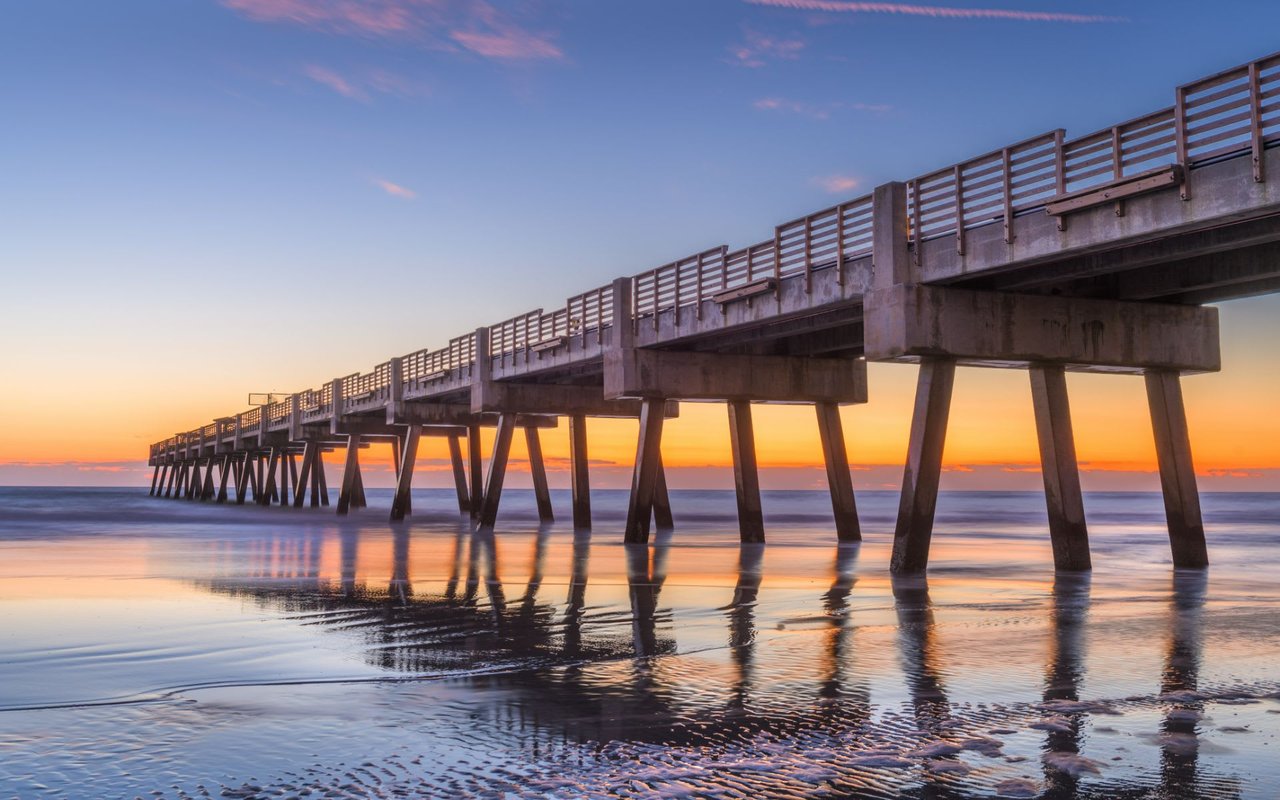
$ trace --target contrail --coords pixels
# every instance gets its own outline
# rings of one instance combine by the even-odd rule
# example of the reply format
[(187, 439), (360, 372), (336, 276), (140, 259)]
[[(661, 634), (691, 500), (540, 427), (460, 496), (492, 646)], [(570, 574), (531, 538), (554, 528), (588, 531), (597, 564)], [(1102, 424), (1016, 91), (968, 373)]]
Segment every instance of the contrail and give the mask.
[(1127, 21), (1121, 17), (1054, 12), (1043, 12), (997, 9), (944, 7), (882, 2), (848, 2), (844, 0), (744, 0), (751, 4), (786, 8), (798, 10), (855, 13), (874, 13), (958, 19), (1001, 19), (1040, 22), (1099, 23)]

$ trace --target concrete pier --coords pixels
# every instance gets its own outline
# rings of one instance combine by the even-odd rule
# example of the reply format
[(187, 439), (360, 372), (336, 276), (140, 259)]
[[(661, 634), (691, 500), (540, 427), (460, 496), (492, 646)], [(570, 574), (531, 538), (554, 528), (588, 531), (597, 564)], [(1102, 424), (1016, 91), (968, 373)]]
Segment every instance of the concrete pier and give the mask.
[[(1051, 130), (776, 225), (746, 246), (718, 245), (572, 295), (555, 308), (538, 308), (296, 393), (283, 396), (151, 445), (152, 496), (223, 502), (281, 503), (328, 502), (321, 452), (346, 447), (337, 513), (367, 506), (358, 451), (369, 444), (390, 444), (398, 472), (392, 519), (410, 516), (413, 464), (420, 436), (447, 435), (459, 509), (487, 528), (495, 524), (514, 429), (524, 428), (540, 519), (554, 518), (538, 429), (569, 421), (574, 528), (592, 526), (586, 416), (640, 419), (624, 541), (646, 542), (652, 527), (673, 525), (660, 447), (664, 421), (683, 399), (728, 404), (740, 530), (745, 542), (765, 537), (751, 416), (753, 402), (815, 405), (837, 541), (857, 541), (861, 535), (838, 407), (867, 401), (867, 361), (920, 365), (891, 565), (895, 573), (921, 572), (927, 568), (955, 367), (1028, 369), (1055, 564), (1062, 572), (1087, 570), (1091, 562), (1064, 374), (1075, 371), (1145, 375), (1175, 565), (1201, 567), (1208, 559), (1180, 383), (1183, 376), (1220, 370), (1218, 311), (1205, 303), (1280, 291), (1280, 136), (1280, 53), (1176, 87), (1169, 106), (1078, 138)], [(495, 425), (498, 433), (486, 473), (479, 429)]]

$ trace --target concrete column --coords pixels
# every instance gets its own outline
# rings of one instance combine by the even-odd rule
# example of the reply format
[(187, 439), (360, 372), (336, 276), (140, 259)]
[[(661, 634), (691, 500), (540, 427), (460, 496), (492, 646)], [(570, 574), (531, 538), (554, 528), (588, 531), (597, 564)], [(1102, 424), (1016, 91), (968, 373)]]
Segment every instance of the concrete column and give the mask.
[(908, 246), (909, 222), (907, 211), (907, 186), (901, 182), (892, 182), (874, 188), (872, 198), (873, 207), (872, 230), (872, 258), (873, 268), (872, 287), (878, 290), (914, 282), (914, 267)]
[(483, 464), (480, 426), (476, 424), (468, 425), (468, 450), (470, 485), (470, 510), (472, 518), (477, 518), (482, 508), (484, 491), (483, 476)]
[(955, 361), (943, 358), (926, 358), (921, 361), (893, 549), (891, 571), (898, 574), (922, 573), (927, 567), (945, 437), (954, 379)]
[(237, 470), (235, 476), (236, 482), (235, 484), (236, 504), (242, 506), (245, 502), (249, 479), (252, 473), (249, 453), (244, 453), (243, 458), (238, 461)]
[(214, 467), (216, 462), (220, 467), (220, 461), (213, 456), (210, 456), (206, 466), (205, 478), (200, 497), (202, 501), (215, 499), (216, 489), (214, 479)]
[(312, 473), (315, 459), (318, 453), (318, 444), (313, 440), (307, 440), (304, 444), (300, 477), (295, 492), (294, 507), (299, 508), (303, 507), (305, 498), (305, 491), (309, 481), (312, 486), (313, 506), (317, 504), (315, 497), (315, 481)]
[(538, 429), (531, 426), (525, 428), (525, 434), (528, 456), (540, 522), (554, 522), (554, 515), (550, 499), (548, 485)]
[(733, 461), (740, 536), (741, 542), (764, 542), (764, 533), (760, 489), (752, 423), (750, 402), (745, 400), (732, 400), (728, 404), (730, 436)]
[(161, 468), (160, 464), (157, 463), (153, 469), (153, 475), (150, 486), (149, 496), (155, 496), (156, 492), (156, 486), (160, 476)]
[(278, 448), (271, 447), (262, 494), (258, 499), (260, 505), (269, 505), (278, 494), (277, 485), (277, 468), (281, 459), (281, 455)]
[(155, 471), (150, 492), (150, 496), (157, 496), (162, 492), (168, 470), (167, 464), (156, 464)]
[(356, 486), (356, 481), (360, 473), (359, 460), (360, 434), (349, 434), (343, 476), (336, 511), (338, 515), (346, 515), (351, 507)]
[(165, 487), (162, 496), (167, 498), (171, 497), (173, 486), (175, 482), (178, 469), (177, 464), (167, 464), (166, 467), (168, 474), (165, 483)]
[(201, 485), (202, 481), (202, 476), (199, 461), (195, 459), (192, 463), (190, 474), (185, 490), (185, 499), (191, 500), (194, 499), (197, 493), (197, 486)]
[(232, 471), (232, 456), (229, 454), (225, 454), (221, 457), (220, 466), (220, 476), (219, 485), (216, 497), (216, 503), (226, 503), (228, 498), (228, 490), (227, 492), (228, 481)]
[(450, 434), (447, 438), (457, 497), (460, 513), (465, 514), (469, 513), (471, 507), (465, 466), (462, 456), (459, 436)]
[(402, 520), (406, 514), (411, 513), (410, 497), (412, 478), (414, 472), (421, 429), (419, 425), (409, 425), (400, 449), (401, 459), (398, 471), (397, 486), (391, 509), (390, 520), (395, 521)]
[(620, 277), (613, 281), (611, 298), (613, 315), (608, 344), (610, 348), (622, 350), (635, 348), (635, 333), (632, 315), (633, 298), (632, 293), (632, 277)]
[[(639, 421), (639, 435), (626, 523), (624, 531), (624, 541), (631, 543), (648, 541), (655, 488), (660, 470), (660, 444), (664, 418), (665, 402), (660, 398), (645, 398), (642, 403)], [(615, 299), (619, 283), (615, 281)], [(629, 327), (629, 323), (624, 319), (623, 324)], [(619, 324), (615, 316), (615, 328)]]
[(495, 523), (509, 455), (510, 447), (516, 421), (516, 415), (512, 413), (504, 413), (500, 415), (490, 462), (488, 477), (485, 488), (483, 501), (478, 522), (481, 527), (493, 528)]
[(351, 501), (353, 507), (358, 508), (367, 508), (368, 504), (361, 470), (358, 467), (354, 477)]
[(862, 540), (851, 479), (838, 404), (832, 403), (817, 403), (815, 407), (834, 516), (837, 539), (841, 542), (854, 542)]
[(1029, 370), (1055, 567), (1059, 571), (1078, 571), (1091, 569), (1087, 530), (1077, 464), (1064, 368), (1056, 365), (1033, 365)]
[(328, 492), (325, 466), (323, 456), (323, 451), (319, 451), (317, 455), (314, 470), (315, 482), (313, 486), (313, 499), (312, 504), (315, 508), (317, 493), (320, 506), (326, 507), (330, 504)]
[(657, 471), (654, 489), (653, 504), (653, 522), (655, 527), (660, 530), (669, 530), (673, 528), (674, 524), (668, 489), (668, 485), (665, 472), (665, 465), (660, 450), (657, 455)]
[(1197, 486), (1193, 467), (1187, 422), (1178, 371), (1147, 371), (1145, 377), (1174, 565), (1179, 568), (1200, 568), (1208, 565), (1207, 551)]
[(277, 488), (279, 492), (278, 500), (281, 506), (284, 507), (289, 505), (290, 491), (293, 474), (290, 468), (291, 456), (286, 449), (282, 449), (280, 454), (279, 463), (279, 476), (277, 482)]
[(569, 422), (571, 469), (571, 481), (574, 530), (589, 530), (591, 526), (591, 515), (588, 447), (585, 415), (571, 415)]

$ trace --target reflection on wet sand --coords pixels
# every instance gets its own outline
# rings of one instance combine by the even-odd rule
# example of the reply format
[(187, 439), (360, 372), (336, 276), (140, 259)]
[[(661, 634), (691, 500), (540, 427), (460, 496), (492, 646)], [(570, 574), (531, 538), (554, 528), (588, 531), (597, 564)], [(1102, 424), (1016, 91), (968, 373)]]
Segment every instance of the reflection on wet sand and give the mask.
[(1205, 706), (1197, 696), (1202, 653), (1202, 616), (1208, 574), (1202, 570), (1175, 570), (1170, 607), (1170, 630), (1164, 667), (1160, 682), (1161, 694), (1178, 700), (1177, 706), (1166, 713), (1162, 726), (1161, 747), (1161, 785), (1163, 790), (1196, 791), (1199, 783), (1198, 773), (1199, 742), (1197, 728)]
[[(289, 551), (278, 543), (254, 552), (264, 561), (240, 577), (214, 578), (210, 587), (298, 613), (337, 632), (363, 636), (365, 660), (388, 671), (469, 675), (474, 715), (517, 728), (540, 753), (555, 742), (626, 742), (698, 747), (750, 741), (754, 735), (796, 736), (824, 732), (859, 748), (864, 734), (872, 744), (867, 764), (912, 769), (905, 794), (925, 798), (971, 797), (970, 774), (1004, 758), (998, 730), (982, 727), (948, 693), (956, 673), (946, 659), (927, 578), (915, 576), (890, 579), (897, 669), (908, 698), (906, 724), (875, 719), (868, 663), (883, 671), (884, 654), (855, 647), (865, 623), (852, 612), (860, 546), (844, 544), (836, 552), (827, 589), (808, 600), (822, 615), (814, 635), (762, 639), (759, 624), (766, 546), (746, 543), (738, 548), (734, 575), (708, 578), (702, 613), (685, 609), (703, 630), (718, 617), (725, 633), (707, 646), (726, 655), (726, 672), (712, 659), (691, 658), (673, 609), (663, 600), (672, 550), (669, 531), (649, 544), (624, 547), (625, 600), (591, 601), (622, 590), (614, 574), (593, 587), (591, 534), (581, 531), (566, 542), (544, 527), (504, 542), (489, 531), (457, 530), (440, 552), (438, 578), (412, 574), (414, 540), (398, 531), (388, 543), (364, 542), (391, 551), (386, 583), (362, 577), (361, 560), (369, 556), (355, 530), (340, 533), (337, 581), (324, 577), (318, 539)], [(1205, 574), (1177, 571), (1170, 601), (1169, 642), (1159, 688), (1165, 704), (1159, 773), (1118, 786), (1105, 780), (1088, 730), (1094, 715), (1119, 713), (1083, 698), (1091, 585), (1088, 575), (1059, 573), (1045, 614), (1050, 644), (1039, 696), (1009, 720), (1044, 731), (1037, 795), (1042, 798), (1196, 797), (1202, 783), (1197, 726), (1205, 702), (1198, 693)], [(807, 701), (779, 690), (778, 680), (808, 680)], [(1212, 797), (1238, 796), (1233, 781), (1213, 778)], [(839, 779), (831, 787), (856, 794), (871, 783)], [(503, 577), (512, 564), (523, 578), (517, 583)], [(777, 649), (781, 640), (801, 648), (785, 655)], [(547, 583), (565, 587), (551, 598)], [(550, 560), (567, 556), (567, 570)], [(894, 734), (871, 730), (887, 723)]]

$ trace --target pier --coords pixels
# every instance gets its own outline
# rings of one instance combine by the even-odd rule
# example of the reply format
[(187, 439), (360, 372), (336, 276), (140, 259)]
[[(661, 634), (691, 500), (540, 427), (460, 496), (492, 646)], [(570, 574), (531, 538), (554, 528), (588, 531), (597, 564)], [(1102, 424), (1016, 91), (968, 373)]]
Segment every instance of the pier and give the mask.
[[(571, 296), (559, 308), (535, 310), (264, 404), (151, 445), (152, 495), (214, 502), (325, 506), (330, 502), (322, 452), (345, 451), (335, 512), (366, 506), (359, 454), (369, 447), (388, 447), (397, 471), (390, 520), (408, 517), (417, 448), (423, 435), (447, 438), (460, 511), (487, 529), (497, 520), (511, 442), (519, 429), (526, 440), (540, 518), (553, 519), (539, 432), (566, 420), (570, 431), (573, 526), (592, 526), (585, 417), (629, 417), (640, 423), (624, 540), (647, 542), (652, 529), (671, 527), (671, 511), (660, 448), (664, 420), (679, 413), (681, 400), (727, 403), (741, 539), (751, 543), (765, 540), (752, 423), (752, 403), (806, 403), (815, 407), (838, 541), (861, 539), (838, 407), (867, 401), (867, 360), (920, 364), (891, 565), (899, 575), (926, 571), (955, 370), (962, 366), (1026, 370), (1035, 413), (1055, 568), (1086, 571), (1091, 564), (1065, 375), (1066, 371), (1144, 375), (1175, 567), (1203, 567), (1208, 560), (1180, 381), (1182, 375), (1220, 370), (1217, 302), (1280, 290), (1280, 53), (1175, 88), (1170, 106), (1084, 136), (1047, 132), (778, 225), (764, 240), (746, 247), (717, 246)], [(481, 427), (497, 429), (486, 464), (479, 447)]]

